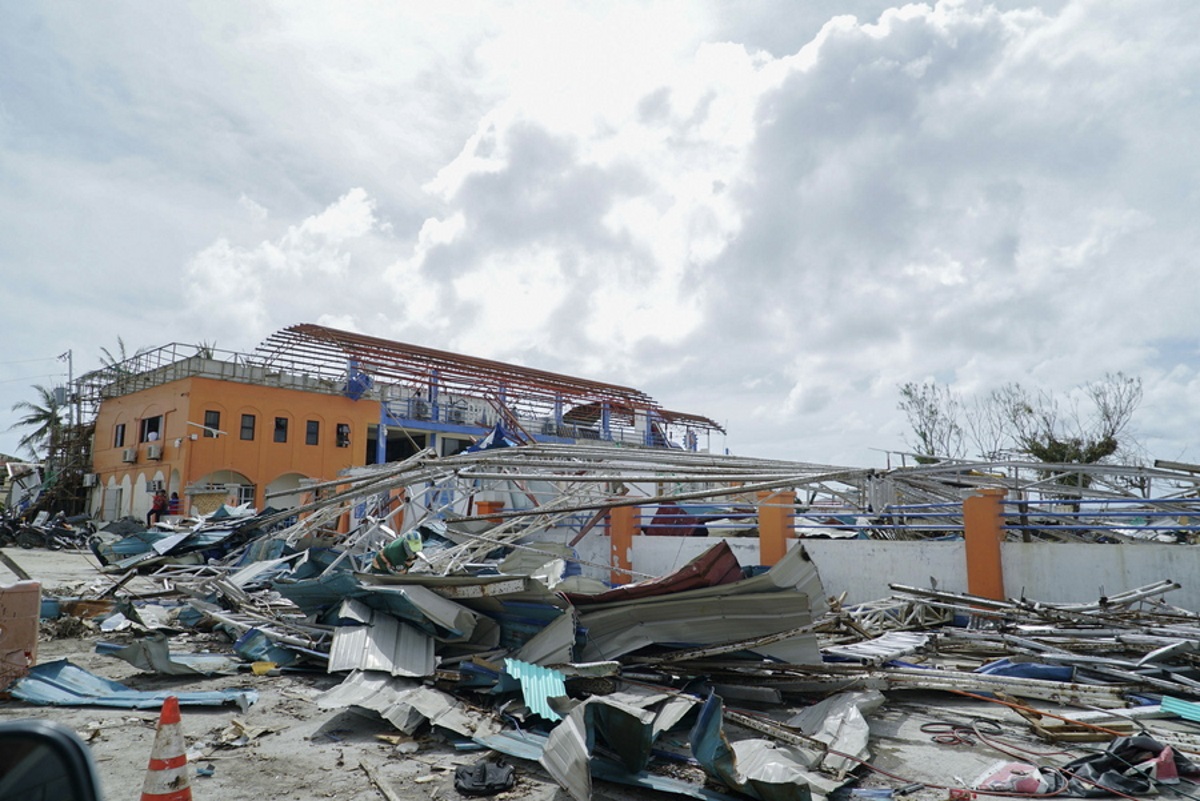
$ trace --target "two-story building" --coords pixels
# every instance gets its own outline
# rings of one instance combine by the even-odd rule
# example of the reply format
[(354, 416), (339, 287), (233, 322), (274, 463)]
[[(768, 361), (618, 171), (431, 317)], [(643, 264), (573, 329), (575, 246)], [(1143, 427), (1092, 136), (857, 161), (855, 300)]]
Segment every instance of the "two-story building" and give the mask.
[(297, 504), (309, 483), (332, 480), (349, 467), (400, 460), (427, 447), (444, 456), (458, 452), (501, 423), (519, 439), (698, 450), (722, 427), (706, 417), (662, 409), (650, 396), (631, 388), (450, 353), (304, 323), (273, 333), (251, 353), (222, 352), (206, 346), (166, 345), (79, 378), (75, 394), (95, 418), (91, 473), (86, 476), (93, 514), (104, 519), (145, 515), (155, 490), (178, 493), (183, 511), (206, 512), (227, 501), (263, 506), (268, 493), (273, 507)]

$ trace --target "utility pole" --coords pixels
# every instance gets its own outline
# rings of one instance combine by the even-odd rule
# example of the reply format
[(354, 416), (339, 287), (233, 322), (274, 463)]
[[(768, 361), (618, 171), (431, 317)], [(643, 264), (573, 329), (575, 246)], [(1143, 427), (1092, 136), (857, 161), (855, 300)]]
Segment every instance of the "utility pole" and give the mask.
[(69, 348), (65, 353), (60, 355), (58, 359), (67, 362), (68, 370), (68, 376), (66, 402), (68, 407), (68, 424), (72, 430), (76, 424), (75, 411), (73, 379), (73, 351)]

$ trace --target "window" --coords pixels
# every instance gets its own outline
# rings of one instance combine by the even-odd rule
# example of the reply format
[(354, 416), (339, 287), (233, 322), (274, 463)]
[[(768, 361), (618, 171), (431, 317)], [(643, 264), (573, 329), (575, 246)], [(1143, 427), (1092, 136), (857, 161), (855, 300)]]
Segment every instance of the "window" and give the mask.
[(127, 424), (119, 423), (114, 428), (113, 448), (123, 448), (125, 443), (126, 425)]
[(314, 446), (319, 444), (319, 430), (320, 424), (318, 420), (308, 420), (306, 423), (306, 428), (305, 441), (306, 445), (312, 445)]
[(336, 426), (336, 447), (341, 448), (346, 448), (350, 446), (350, 424), (338, 423)]
[(162, 427), (163, 419), (161, 415), (156, 417), (145, 418), (141, 420), (140, 433), (140, 442), (151, 442), (159, 440), (162, 434)]
[(206, 410), (204, 414), (204, 425), (203, 436), (207, 438), (215, 438), (220, 428), (220, 412), (213, 410)]
[(241, 440), (253, 441), (255, 437), (256, 416), (252, 414), (241, 414), (240, 437)]
[(275, 417), (273, 442), (282, 443), (286, 443), (288, 438), (288, 418), (284, 417)]

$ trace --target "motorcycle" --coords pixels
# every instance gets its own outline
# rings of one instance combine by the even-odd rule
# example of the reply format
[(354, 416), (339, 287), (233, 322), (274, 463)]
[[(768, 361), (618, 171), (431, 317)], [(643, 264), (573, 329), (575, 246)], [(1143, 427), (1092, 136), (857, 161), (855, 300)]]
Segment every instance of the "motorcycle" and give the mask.
[(14, 544), (24, 549), (41, 548), (52, 550), (60, 550), (64, 548), (75, 550), (87, 548), (89, 540), (96, 530), (89, 515), (84, 514), (68, 517), (62, 511), (42, 523), (24, 523), (17, 520), (18, 525), (14, 528), (11, 523), (6, 527), (7, 535), (0, 533), (0, 542), (7, 544)]

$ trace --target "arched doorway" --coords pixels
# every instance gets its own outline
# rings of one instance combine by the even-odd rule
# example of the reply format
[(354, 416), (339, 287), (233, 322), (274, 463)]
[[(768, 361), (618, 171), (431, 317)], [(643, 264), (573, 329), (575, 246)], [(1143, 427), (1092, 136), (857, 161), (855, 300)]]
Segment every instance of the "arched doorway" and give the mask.
[(256, 486), (243, 474), (229, 470), (219, 470), (206, 475), (185, 488), (187, 512), (192, 515), (203, 515), (216, 511), (223, 504), (234, 506), (255, 503)]
[[(264, 501), (264, 506), (269, 506), (280, 510), (292, 508), (302, 505), (305, 501), (305, 497), (309, 492), (307, 486), (311, 481), (310, 477), (297, 473), (286, 473), (279, 476), (264, 487), (264, 497), (272, 496)], [(286, 493), (281, 495), (275, 493)]]

